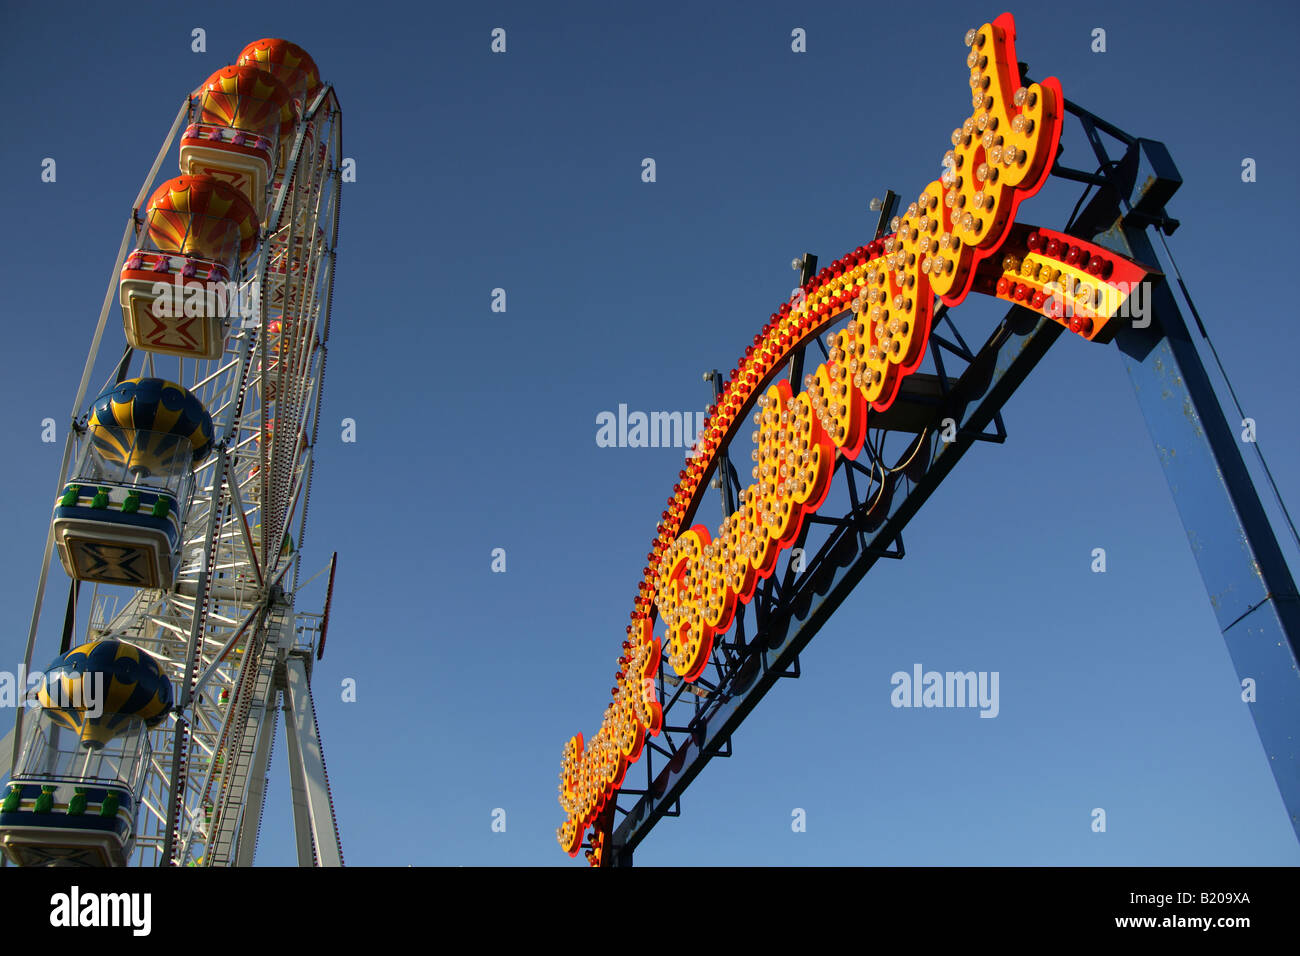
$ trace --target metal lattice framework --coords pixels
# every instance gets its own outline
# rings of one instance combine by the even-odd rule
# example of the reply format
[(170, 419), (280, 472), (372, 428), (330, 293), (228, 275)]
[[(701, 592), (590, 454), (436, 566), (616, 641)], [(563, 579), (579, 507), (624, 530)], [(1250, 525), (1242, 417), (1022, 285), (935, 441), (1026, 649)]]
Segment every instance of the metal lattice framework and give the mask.
[[(929, 356), (934, 372), (912, 375), (891, 411), (874, 417), (858, 457), (836, 456), (831, 496), (817, 514), (809, 516), (799, 536), (771, 576), (759, 586), (750, 605), (738, 605), (732, 631), (715, 642), (707, 672), (691, 684), (675, 676), (662, 658), (656, 676), (657, 697), (663, 701), (664, 724), (659, 738), (646, 740), (644, 787), (621, 787), (619, 793), (633, 802), (611, 801), (596, 840), (612, 840), (613, 850), (602, 862), (629, 865), (635, 848), (662, 818), (679, 815), (681, 794), (712, 758), (732, 756), (732, 735), (765, 694), (781, 679), (800, 677), (799, 654), (878, 560), (904, 558), (903, 529), (974, 442), (1005, 442), (1002, 406), (1063, 331), (1058, 323), (1015, 306), (996, 324), (981, 347), (972, 350), (946, 306), (936, 309)], [(710, 482), (720, 490), (724, 515), (733, 512), (743, 487), (727, 443)], [(828, 324), (806, 344), (828, 357), (827, 342), (844, 322)], [(804, 348), (772, 375), (788, 374), (792, 382), (803, 377)], [(896, 199), (891, 192), (885, 202), (876, 236), (883, 236)], [(817, 271), (816, 256), (803, 256), (801, 285)], [(721, 374), (711, 373), (714, 395), (721, 393)], [(945, 419), (953, 422), (951, 434), (945, 435)]]
[[(260, 248), (240, 282), (240, 310), (218, 360), (171, 359), (126, 347), (114, 376), (164, 374), (196, 395), (213, 418), (216, 451), (194, 472), (194, 493), (183, 528), (180, 568), (169, 590), (132, 590), (95, 584), (88, 617), (79, 628), (80, 584), (71, 582), (61, 650), (85, 641), (114, 636), (144, 649), (162, 665), (174, 689), (176, 710), (152, 732), (132, 862), (139, 865), (251, 865), (282, 692), (291, 723), (288, 730), (299, 862), (341, 866), (342, 856), (309, 689), (311, 664), (322, 653), (329, 598), (323, 614), (295, 613), (322, 399), (340, 210), (341, 112), (333, 87), (325, 84), (310, 100), (298, 120), (286, 161), (271, 185)], [(115, 312), (116, 279), (130, 243), (143, 226), (139, 212), (194, 102), (186, 99), (142, 189), (122, 242), (79, 391), (59, 479), (65, 482), (85, 421), (83, 406), (110, 312)], [(53, 531), (47, 540), (25, 659), (30, 668), (44, 600), (53, 546)], [(21, 707), (13, 747), (3, 746), (3, 764), (17, 758), (23, 716)]]

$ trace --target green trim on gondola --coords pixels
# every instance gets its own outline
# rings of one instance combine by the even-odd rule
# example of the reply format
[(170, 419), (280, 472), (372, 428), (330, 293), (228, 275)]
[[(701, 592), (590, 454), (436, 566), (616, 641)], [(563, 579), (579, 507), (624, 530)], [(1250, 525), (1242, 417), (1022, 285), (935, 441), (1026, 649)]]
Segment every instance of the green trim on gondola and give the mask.
[(104, 799), (101, 805), (100, 812), (101, 817), (115, 816), (119, 807), (119, 798), (118, 794), (110, 792)]
[(55, 509), (54, 518), (59, 519), (90, 519), (106, 524), (118, 524), (128, 526), (145, 528), (164, 532), (171, 538), (177, 537), (179, 532), (176, 522), (164, 512), (162, 516), (116, 512), (111, 509), (96, 510), (78, 506), (69, 508), (59, 507)]

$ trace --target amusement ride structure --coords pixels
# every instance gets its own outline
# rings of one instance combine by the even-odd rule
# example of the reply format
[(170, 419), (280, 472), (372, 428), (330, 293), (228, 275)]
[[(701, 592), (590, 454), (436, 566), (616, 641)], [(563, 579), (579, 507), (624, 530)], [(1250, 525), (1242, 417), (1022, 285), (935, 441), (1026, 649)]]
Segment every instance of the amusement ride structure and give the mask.
[[(1016, 56), (1013, 18), (1005, 14), (965, 34), (972, 111), (952, 132), (940, 175), (903, 208), (889, 191), (871, 240), (820, 269), (812, 254), (796, 259), (800, 285), (753, 339), (728, 375), (707, 373), (714, 397), (697, 447), (687, 456), (650, 542), (600, 727), (589, 740), (574, 734), (562, 752), (558, 801), (566, 816), (556, 834), (563, 850), (596, 866), (631, 865), (635, 849), (664, 817), (679, 815), (681, 795), (712, 758), (732, 756), (732, 736), (764, 695), (782, 679), (800, 676), (799, 654), (878, 560), (904, 558), (902, 530), (975, 442), (1004, 442), (1003, 406), (1061, 334), (1115, 343), (1128, 371), (1238, 676), (1262, 688), (1249, 706), (1292, 824), (1300, 835), (1300, 596), (1243, 458), (1244, 446), (1216, 396), (1201, 352), (1216, 356), (1165, 240), (1180, 224), (1165, 211), (1182, 180), (1163, 144), (1131, 135), (1066, 98), (1057, 78), (1033, 82)], [(1019, 206), (1053, 178), (1086, 185), (1068, 222), (1059, 231), (1018, 223)], [(989, 330), (960, 329), (954, 309), (972, 292), (1002, 300), (1011, 308)], [(1065, 117), (1078, 121), (1097, 168), (1073, 169), (1059, 159)], [(723, 523), (711, 529), (699, 518), (709, 487), (721, 490)], [(636, 761), (644, 765), (643, 781), (629, 786)], [(1195, 336), (1184, 319), (1180, 299), (1195, 319)], [(738, 468), (731, 453), (739, 442), (746, 463)], [(1292, 538), (1296, 530), (1277, 495)]]
[[(22, 865), (249, 865), (253, 862), (279, 711), (284, 708), (298, 857), (301, 865), (342, 865), (342, 854), (310, 688), (312, 665), (324, 651), (335, 558), (321, 614), (294, 611), (300, 576), (327, 352), (340, 204), (341, 110), (308, 53), (284, 39), (255, 41), (186, 98), (133, 206), (75, 400), (26, 645), (24, 668), (31, 671), (42, 613), (63, 612), (61, 646), (0, 748), (0, 846), (7, 863)], [(122, 329), (124, 344), (98, 397), (85, 404), (108, 326)], [(48, 601), (53, 554), (68, 584), (67, 601)], [(153, 187), (179, 135), (179, 174)]]

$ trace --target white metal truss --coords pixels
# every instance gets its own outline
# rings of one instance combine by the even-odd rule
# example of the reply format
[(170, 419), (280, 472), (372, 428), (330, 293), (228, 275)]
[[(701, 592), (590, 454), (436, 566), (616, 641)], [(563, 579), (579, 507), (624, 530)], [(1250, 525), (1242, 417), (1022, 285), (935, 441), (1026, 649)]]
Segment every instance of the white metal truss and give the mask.
[[(253, 862), (280, 695), (286, 693), (291, 755), (307, 754), (292, 770), (307, 788), (313, 853), (300, 862), (341, 865), (342, 858), (307, 681), (321, 615), (296, 615), (293, 604), (306, 525), (327, 348), (340, 203), (341, 111), (332, 87), (325, 85), (302, 113), (287, 160), (271, 188), (258, 256), (246, 272), (240, 295), (252, 315), (234, 320), (222, 357), (203, 362), (128, 351), (122, 361), (140, 364), (142, 374), (170, 378), (193, 392), (212, 416), (217, 450), (195, 471), (194, 494), (182, 531), (180, 569), (169, 590), (135, 590), (95, 585), (83, 641), (114, 635), (153, 654), (172, 683), (176, 709), (150, 736), (151, 756), (139, 812), (133, 863), (141, 865), (226, 865)], [(121, 246), (72, 415), (80, 417), (110, 312), (116, 314), (116, 282), (138, 222), (134, 213)], [(52, 555), (53, 533), (47, 539), (26, 654), (30, 669)], [(190, 108), (183, 105), (135, 204), (139, 212)], [(4, 738), (0, 772), (6, 773), (21, 736), (23, 713), (20, 706), (15, 738)], [(60, 473), (60, 489), (68, 475), (75, 437), (69, 434)]]

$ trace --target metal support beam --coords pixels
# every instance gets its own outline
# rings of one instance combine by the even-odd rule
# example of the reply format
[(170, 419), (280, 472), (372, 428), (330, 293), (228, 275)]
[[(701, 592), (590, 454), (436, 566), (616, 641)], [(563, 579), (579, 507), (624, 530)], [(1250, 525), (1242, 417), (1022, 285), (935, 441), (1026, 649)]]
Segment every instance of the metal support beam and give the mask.
[(289, 765), (289, 779), (294, 821), (298, 862), (300, 866), (316, 866), (306, 787), (302, 767), (303, 763), (302, 748), (296, 732), (293, 710), (290, 701), (290, 694), (286, 691), (284, 698), (285, 724)]
[[(730, 460), (728, 445), (724, 444), (719, 448), (716, 458), (717, 464), (715, 471), (715, 476), (721, 491), (724, 515), (731, 515), (736, 509), (736, 499), (733, 484), (733, 467)], [(717, 405), (724, 391), (724, 380), (720, 371), (715, 369), (705, 374), (712, 392), (710, 406)]]
[(263, 711), (259, 718), (255, 753), (249, 774), (244, 808), (234, 861), (234, 866), (249, 866), (253, 865), (266, 788), (266, 780), (276, 728), (277, 693), (272, 692), (271, 698), (263, 705)]
[(874, 238), (879, 239), (889, 231), (889, 224), (896, 212), (899, 199), (898, 195), (891, 190), (887, 190), (883, 199), (873, 199), (870, 206), (871, 210), (879, 212)]
[(300, 655), (291, 653), (285, 663), (286, 678), (285, 705), (290, 774), (300, 865), (343, 866), (343, 861), (337, 827), (329, 791), (322, 746), (316, 721), (307, 674), (307, 664)]
[[(1226, 417), (1166, 273), (1150, 280), (1147, 317), (1120, 324), (1115, 337), (1220, 628), (1240, 680), (1253, 680), (1257, 693), (1249, 708), (1297, 838), (1300, 827), (1300, 595), (1243, 458), (1237, 430)], [(1165, 268), (1148, 231), (1153, 225), (1168, 235), (1178, 225), (1165, 212), (1165, 204), (1183, 181), (1164, 144), (1129, 136), (1076, 106), (1106, 182), (1082, 213), (1072, 231), (1133, 260)], [(1097, 133), (1098, 128), (1126, 144), (1122, 158), (1112, 161)], [(1182, 293), (1195, 318), (1195, 308), (1184, 285)]]
[[(1293, 827), (1300, 836), (1300, 595), (1241, 454), (1237, 429), (1228, 422), (1166, 277), (1155, 279), (1150, 292), (1151, 325), (1140, 329), (1128, 324), (1117, 332), (1116, 340), (1162, 466), (1221, 631), (1240, 679), (1254, 681), (1257, 698), (1248, 705)], [(1120, 221), (1116, 229), (1098, 237), (1098, 242), (1146, 263), (1159, 261), (1145, 230)]]

